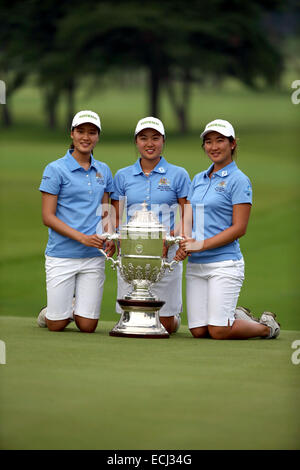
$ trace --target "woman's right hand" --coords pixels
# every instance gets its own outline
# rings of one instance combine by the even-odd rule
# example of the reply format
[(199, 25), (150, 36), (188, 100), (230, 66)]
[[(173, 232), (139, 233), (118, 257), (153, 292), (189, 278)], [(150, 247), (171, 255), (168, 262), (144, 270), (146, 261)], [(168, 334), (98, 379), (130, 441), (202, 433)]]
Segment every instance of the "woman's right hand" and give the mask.
[(101, 239), (97, 234), (90, 235), (82, 234), (81, 243), (86, 246), (90, 247), (94, 247), (102, 250), (105, 240)]
[(180, 248), (189, 253), (203, 251), (203, 249), (204, 241), (202, 240), (199, 241), (192, 238), (190, 238), (184, 237), (184, 240), (180, 241), (179, 246), (181, 247)]

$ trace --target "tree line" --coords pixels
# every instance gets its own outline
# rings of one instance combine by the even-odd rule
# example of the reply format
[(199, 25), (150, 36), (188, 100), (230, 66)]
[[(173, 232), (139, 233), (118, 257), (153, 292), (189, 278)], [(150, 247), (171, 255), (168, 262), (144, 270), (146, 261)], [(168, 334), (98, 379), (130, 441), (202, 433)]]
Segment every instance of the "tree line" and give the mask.
[(74, 115), (74, 96), (84, 77), (93, 76), (96, 80), (112, 71), (144, 69), (147, 78), (148, 114), (159, 117), (161, 89), (166, 91), (178, 123), (178, 129), (183, 133), (188, 130), (188, 110), (191, 98), (191, 85), (202, 81), (209, 77), (220, 80), (231, 75), (250, 87), (277, 85), (283, 70), (283, 58), (278, 44), (280, 40), (265, 19), (272, 18), (272, 14), (278, 15), (294, 2), (264, 0), (247, 2), (238, 0), (150, 0), (122, 0), (92, 0), (65, 2), (54, 0), (35, 0), (11, 1), (3, 0), (0, 12), (0, 77), (6, 84), (6, 105), (1, 107), (3, 124), (9, 126), (14, 122), (10, 106), (10, 98), (17, 89), (24, 85), (30, 76), (35, 76), (42, 93), (48, 124), (52, 129), (57, 123), (57, 107), (63, 97), (66, 101), (69, 120)]

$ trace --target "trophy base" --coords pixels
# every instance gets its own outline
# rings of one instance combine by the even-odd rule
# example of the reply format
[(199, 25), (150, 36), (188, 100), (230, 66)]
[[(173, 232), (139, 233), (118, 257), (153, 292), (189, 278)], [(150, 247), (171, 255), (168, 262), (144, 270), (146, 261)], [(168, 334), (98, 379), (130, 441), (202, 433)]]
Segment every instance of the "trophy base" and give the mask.
[(160, 323), (159, 316), (159, 311), (165, 302), (157, 300), (148, 300), (118, 299), (118, 302), (121, 307), (123, 312), (119, 321), (109, 333), (110, 336), (158, 339), (169, 338), (169, 334), (162, 324)]

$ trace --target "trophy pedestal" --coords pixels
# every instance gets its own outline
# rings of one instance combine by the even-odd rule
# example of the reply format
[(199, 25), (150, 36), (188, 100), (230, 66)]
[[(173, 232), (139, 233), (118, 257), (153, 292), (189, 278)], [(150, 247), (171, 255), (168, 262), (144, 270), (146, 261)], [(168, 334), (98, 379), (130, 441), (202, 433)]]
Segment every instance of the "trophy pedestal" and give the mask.
[(123, 312), (119, 321), (109, 333), (110, 336), (126, 337), (147, 338), (156, 339), (169, 338), (169, 334), (162, 324), (160, 323), (159, 316), (159, 310), (164, 305), (165, 301), (153, 300), (121, 299), (118, 299), (118, 302), (121, 307)]

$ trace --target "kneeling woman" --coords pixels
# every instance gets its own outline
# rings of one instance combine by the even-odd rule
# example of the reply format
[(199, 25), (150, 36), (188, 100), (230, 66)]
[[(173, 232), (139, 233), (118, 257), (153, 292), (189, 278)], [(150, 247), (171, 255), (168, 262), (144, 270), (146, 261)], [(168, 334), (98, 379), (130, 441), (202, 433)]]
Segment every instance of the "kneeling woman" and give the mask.
[[(178, 226), (179, 231), (184, 218), (184, 209), (190, 185), (190, 177), (184, 168), (176, 166), (166, 161), (162, 155), (165, 139), (165, 130), (162, 122), (154, 117), (146, 117), (138, 122), (134, 134), (136, 147), (140, 156), (134, 164), (119, 170), (114, 177), (114, 191), (111, 196), (112, 204), (116, 209), (117, 228), (121, 223), (124, 209), (124, 198), (127, 198), (127, 218), (133, 215), (136, 210), (141, 208), (143, 202), (147, 202), (147, 208), (155, 212), (162, 224), (173, 234), (175, 221), (175, 216), (178, 206), (181, 208), (181, 221)], [(159, 283), (154, 284), (152, 291), (158, 298), (166, 302), (160, 311), (160, 321), (169, 333), (173, 333), (178, 330), (180, 323), (180, 314), (182, 310), (182, 263), (179, 263), (172, 272), (166, 272)], [(118, 298), (122, 298), (128, 292), (129, 286), (118, 273)], [(168, 261), (172, 260), (176, 252), (177, 246), (175, 245), (168, 251)], [(120, 306), (116, 306), (117, 313), (121, 313)]]
[[(62, 331), (74, 317), (76, 325), (82, 332), (92, 332), (96, 329), (99, 317), (105, 276), (105, 259), (98, 249), (103, 247), (103, 241), (97, 236), (108, 228), (101, 229), (106, 213), (109, 195), (113, 188), (112, 175), (108, 165), (93, 158), (93, 150), (99, 139), (101, 128), (99, 115), (91, 111), (81, 111), (75, 115), (72, 123), (71, 136), (73, 142), (72, 147), (65, 156), (49, 164), (44, 171), (40, 189), (42, 196), (42, 216), (44, 224), (49, 227), (49, 238), (45, 253), (46, 259), (47, 307), (41, 310), (38, 319), (39, 326), (55, 331)], [(105, 246), (108, 253), (112, 254), (113, 250), (112, 241)]]
[[(186, 289), (188, 324), (193, 336), (199, 338), (209, 336), (215, 339), (244, 339), (253, 337), (276, 338), (280, 330), (279, 325), (275, 320), (275, 315), (270, 312), (264, 312), (259, 320), (255, 319), (248, 310), (240, 307), (236, 309), (237, 302), (244, 278), (244, 263), (238, 239), (246, 233), (252, 202), (252, 190), (250, 181), (246, 175), (239, 170), (232, 158), (237, 145), (233, 126), (227, 121), (218, 119), (209, 123), (202, 134), (204, 151), (212, 162), (208, 169), (196, 175), (193, 179), (188, 197), (189, 209), (185, 211), (185, 221), (193, 219), (193, 238), (179, 243), (182, 251), (177, 253), (177, 259), (183, 259), (188, 252), (189, 256), (186, 272)], [(204, 234), (197, 233), (204, 229)], [(205, 212), (200, 216), (201, 210)]]

